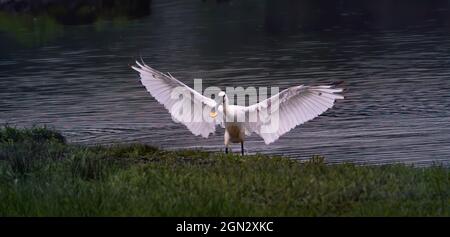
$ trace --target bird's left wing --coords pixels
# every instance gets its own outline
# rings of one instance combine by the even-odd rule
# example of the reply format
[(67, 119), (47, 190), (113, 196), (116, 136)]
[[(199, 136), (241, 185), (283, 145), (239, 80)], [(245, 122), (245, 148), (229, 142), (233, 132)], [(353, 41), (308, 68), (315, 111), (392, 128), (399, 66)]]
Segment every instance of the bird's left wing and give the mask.
[(169, 74), (167, 75), (152, 68), (143, 63), (136, 62), (138, 66), (132, 66), (132, 68), (140, 73), (141, 82), (149, 93), (169, 111), (174, 121), (182, 123), (195, 135), (200, 135), (205, 138), (209, 136), (210, 133), (214, 133), (215, 129), (216, 121), (209, 116), (209, 112), (215, 108), (216, 103), (213, 99), (205, 97), (198, 92), (186, 85)]
[(311, 120), (333, 107), (335, 100), (345, 98), (339, 93), (344, 90), (341, 88), (333, 88), (333, 86), (303, 86), (302, 85), (288, 88), (273, 96), (256, 104), (249, 106), (243, 108), (247, 116), (245, 126), (247, 134), (254, 132), (263, 138), (267, 145), (275, 141), (281, 136), (297, 126)]

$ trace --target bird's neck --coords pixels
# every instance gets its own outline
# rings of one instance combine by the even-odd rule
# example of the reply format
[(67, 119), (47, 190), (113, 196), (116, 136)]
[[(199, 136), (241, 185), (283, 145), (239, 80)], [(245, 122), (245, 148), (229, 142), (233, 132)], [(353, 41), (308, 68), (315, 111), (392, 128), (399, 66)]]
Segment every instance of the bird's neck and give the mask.
[(229, 103), (228, 98), (225, 97), (224, 99), (223, 106), (224, 115), (226, 115), (227, 111), (229, 107)]

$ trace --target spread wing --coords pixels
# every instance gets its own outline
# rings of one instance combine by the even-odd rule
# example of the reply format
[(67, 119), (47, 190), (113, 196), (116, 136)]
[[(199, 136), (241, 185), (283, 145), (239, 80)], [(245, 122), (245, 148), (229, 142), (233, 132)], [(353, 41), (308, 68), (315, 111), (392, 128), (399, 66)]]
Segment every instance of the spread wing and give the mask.
[[(137, 66), (132, 66), (132, 68), (140, 73), (140, 80), (150, 94), (169, 111), (174, 121), (182, 123), (195, 135), (200, 135), (205, 138), (215, 131), (215, 126), (217, 121), (209, 117), (209, 111), (212, 111), (216, 107), (216, 103), (213, 99), (205, 97), (198, 92), (178, 80), (168, 73), (167, 75), (160, 72), (150, 67), (143, 63), (142, 64), (136, 61)], [(217, 118), (221, 118), (220, 114)]]
[(256, 104), (244, 108), (248, 117), (245, 124), (247, 133), (255, 132), (264, 139), (265, 143), (269, 144), (275, 141), (281, 136), (297, 126), (313, 119), (333, 107), (335, 100), (345, 98), (341, 95), (337, 93), (343, 92), (343, 88), (333, 88), (333, 86), (295, 86), (284, 90), (273, 96)]

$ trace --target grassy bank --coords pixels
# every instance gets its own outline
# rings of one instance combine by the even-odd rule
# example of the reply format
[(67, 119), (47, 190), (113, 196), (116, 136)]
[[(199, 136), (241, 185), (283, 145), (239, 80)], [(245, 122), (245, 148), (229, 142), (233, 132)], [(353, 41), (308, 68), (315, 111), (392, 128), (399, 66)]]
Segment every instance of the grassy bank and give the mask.
[(67, 144), (64, 138), (56, 132), (44, 128), (22, 129), (3, 127), (0, 131), (0, 216), (450, 216), (450, 169), (442, 167), (415, 168), (402, 165), (370, 166), (356, 166), (351, 164), (325, 165), (322, 159), (313, 159), (305, 164), (279, 157), (228, 155), (198, 151), (165, 151), (145, 145), (120, 145), (108, 147), (89, 147)]

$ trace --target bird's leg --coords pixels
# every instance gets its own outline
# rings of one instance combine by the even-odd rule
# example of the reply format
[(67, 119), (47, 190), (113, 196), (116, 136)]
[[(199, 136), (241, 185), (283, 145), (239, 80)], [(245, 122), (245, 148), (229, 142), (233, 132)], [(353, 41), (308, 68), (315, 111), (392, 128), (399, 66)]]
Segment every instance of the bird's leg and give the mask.
[(231, 145), (227, 142), (226, 144), (225, 142), (225, 152), (227, 155), (230, 151), (231, 153), (231, 148), (228, 146)]
[(229, 139), (229, 135), (227, 131), (228, 130), (225, 130), (224, 137), (225, 153), (226, 154), (228, 154), (229, 150), (229, 141), (230, 143)]
[(244, 154), (244, 143), (242, 140), (241, 145), (241, 153), (243, 157)]

